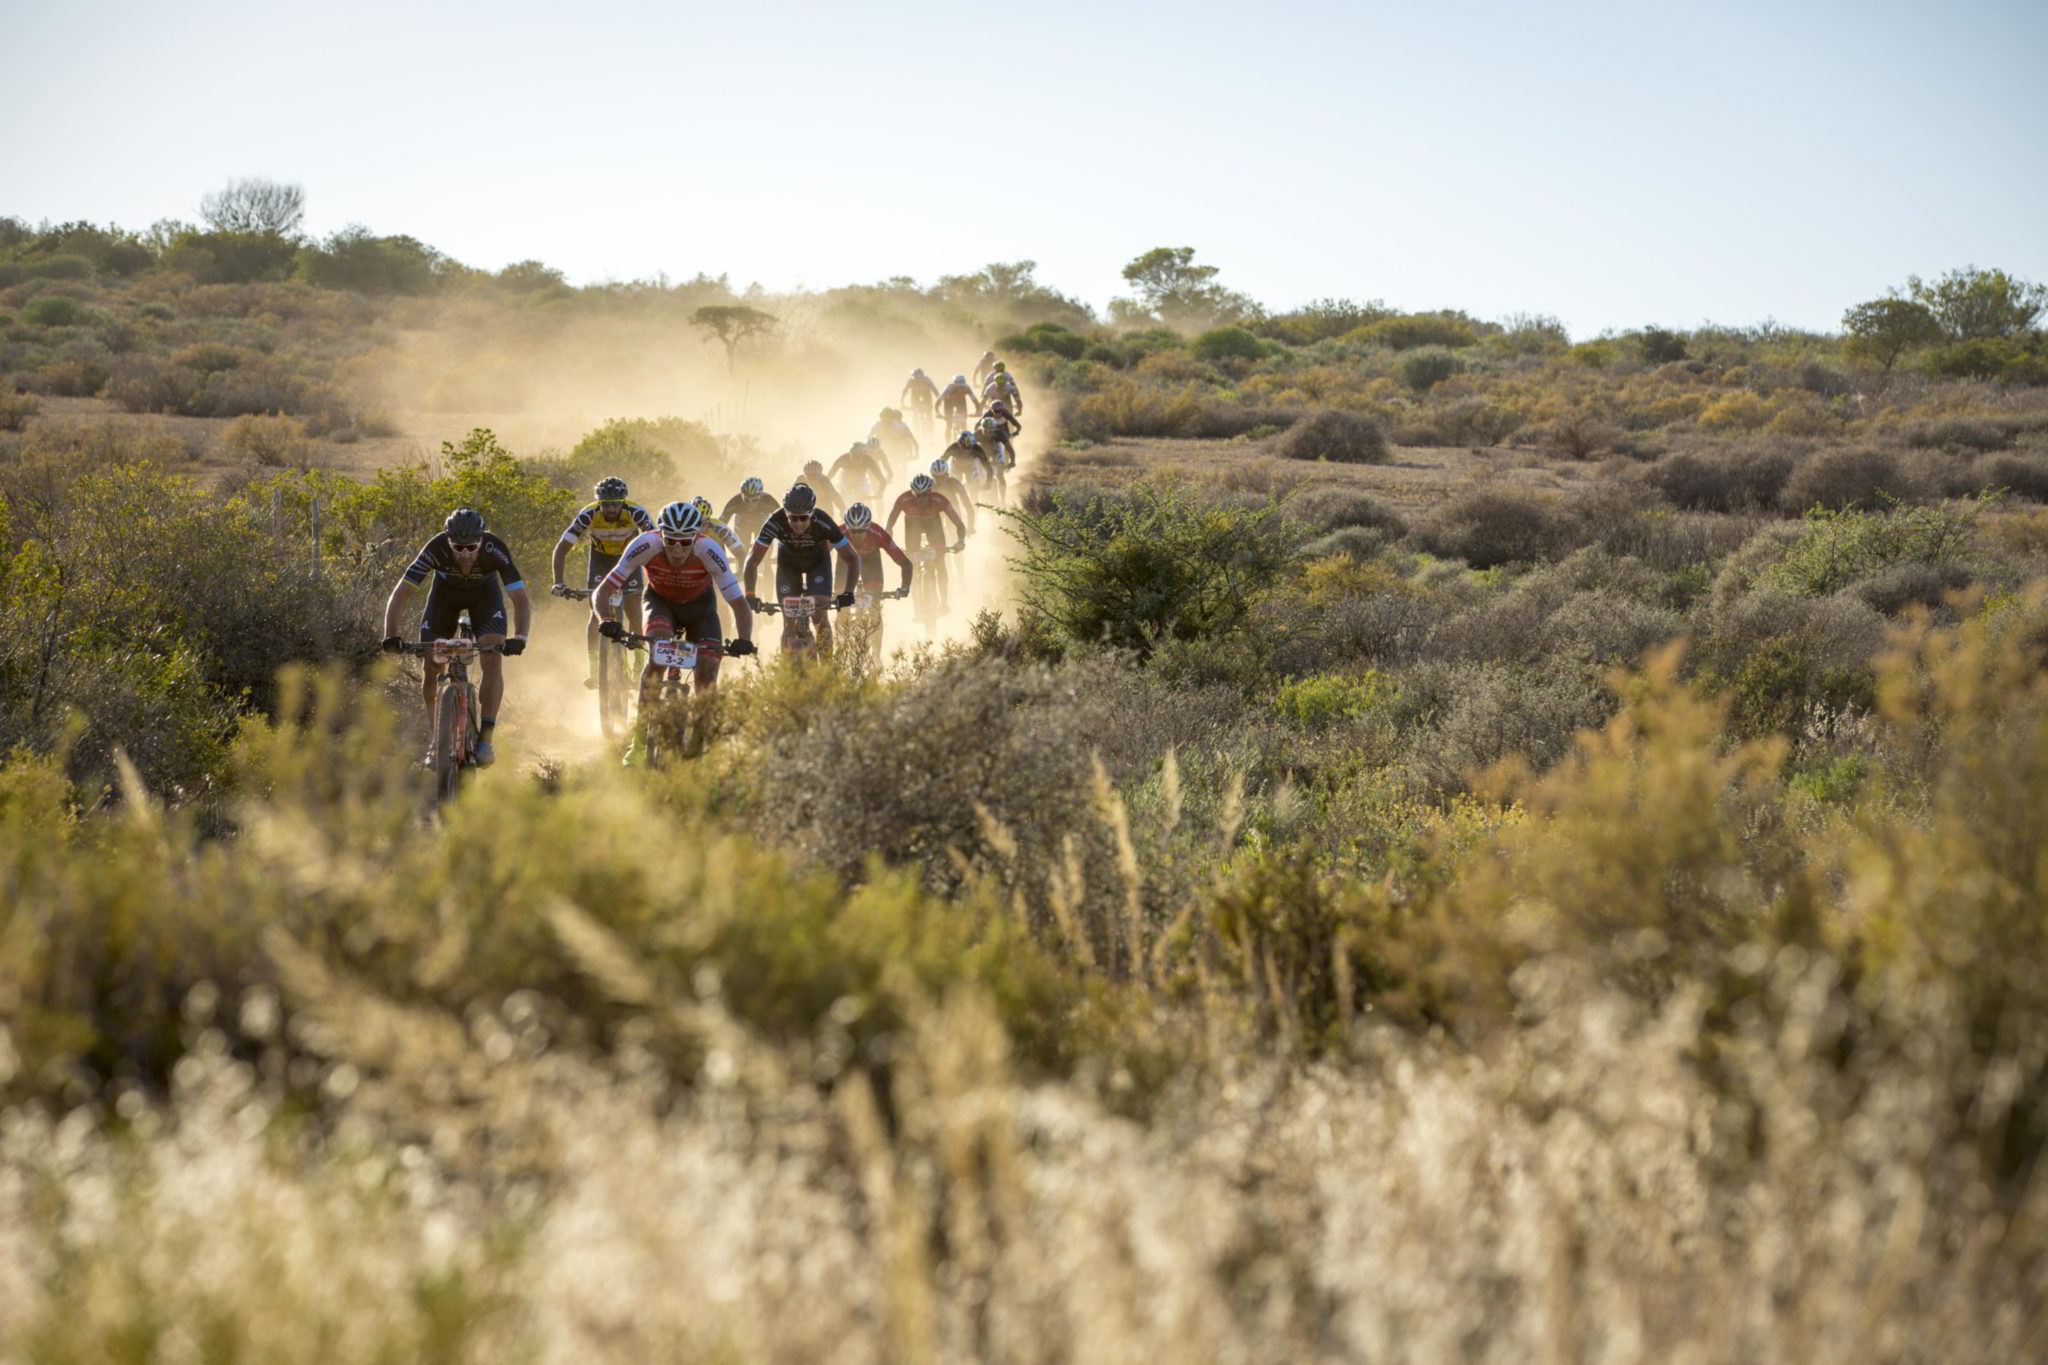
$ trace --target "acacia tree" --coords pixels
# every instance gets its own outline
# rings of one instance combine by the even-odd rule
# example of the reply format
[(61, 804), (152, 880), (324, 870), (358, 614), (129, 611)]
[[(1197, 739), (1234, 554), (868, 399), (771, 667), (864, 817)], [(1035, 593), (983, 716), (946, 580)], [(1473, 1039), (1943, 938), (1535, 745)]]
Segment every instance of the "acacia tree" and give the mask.
[(1258, 307), (1249, 297), (1215, 283), (1218, 267), (1195, 264), (1193, 247), (1157, 247), (1126, 264), (1121, 276), (1138, 290), (1139, 300), (1120, 299), (1112, 301), (1112, 315), (1120, 320), (1135, 321), (1149, 315), (1173, 327), (1185, 328), (1234, 322), (1259, 315)]
[(200, 211), (202, 219), (214, 232), (267, 234), (283, 237), (294, 236), (303, 221), (306, 197), (302, 186), (253, 177), (231, 181), (224, 189), (208, 194), (202, 199)]
[(1888, 373), (1906, 350), (1940, 341), (1944, 334), (1941, 324), (1926, 306), (1907, 299), (1888, 297), (1856, 305), (1846, 311), (1842, 323), (1849, 336), (1852, 352), (1875, 361)]
[(737, 349), (746, 339), (771, 332), (779, 325), (779, 320), (772, 315), (744, 305), (710, 305), (696, 309), (691, 316), (691, 324), (704, 330), (723, 344), (727, 355), (729, 376), (735, 371)]

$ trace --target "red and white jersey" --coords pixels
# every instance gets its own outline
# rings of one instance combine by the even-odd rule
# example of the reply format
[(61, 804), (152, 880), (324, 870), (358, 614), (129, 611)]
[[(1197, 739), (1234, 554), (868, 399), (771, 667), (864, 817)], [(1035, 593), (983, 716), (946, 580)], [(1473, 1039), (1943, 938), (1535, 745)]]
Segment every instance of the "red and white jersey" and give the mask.
[(631, 542), (602, 583), (605, 592), (622, 587), (637, 569), (643, 569), (652, 592), (671, 601), (680, 602), (692, 600), (714, 584), (726, 601), (739, 601), (744, 595), (724, 547), (712, 535), (699, 533), (681, 565), (670, 561), (660, 531), (643, 533)]

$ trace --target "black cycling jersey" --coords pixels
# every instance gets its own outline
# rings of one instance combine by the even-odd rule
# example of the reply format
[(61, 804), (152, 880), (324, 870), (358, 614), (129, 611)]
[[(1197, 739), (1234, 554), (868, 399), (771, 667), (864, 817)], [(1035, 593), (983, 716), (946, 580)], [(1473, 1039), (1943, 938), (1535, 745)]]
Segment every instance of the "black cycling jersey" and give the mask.
[(831, 549), (849, 544), (837, 522), (823, 511), (816, 511), (807, 525), (800, 531), (793, 527), (785, 510), (778, 509), (761, 528), (756, 543), (763, 546), (780, 541), (779, 563), (802, 567), (823, 563)]
[(434, 574), (437, 585), (444, 583), (457, 587), (483, 587), (495, 577), (505, 588), (523, 587), (523, 579), (505, 542), (493, 533), (485, 532), (479, 537), (481, 545), (467, 573), (458, 564), (449, 535), (444, 531), (426, 543), (402, 577), (408, 584), (418, 585), (430, 574)]
[(776, 498), (766, 492), (753, 496), (738, 494), (728, 501), (719, 517), (743, 540), (753, 539), (760, 527), (781, 505)]

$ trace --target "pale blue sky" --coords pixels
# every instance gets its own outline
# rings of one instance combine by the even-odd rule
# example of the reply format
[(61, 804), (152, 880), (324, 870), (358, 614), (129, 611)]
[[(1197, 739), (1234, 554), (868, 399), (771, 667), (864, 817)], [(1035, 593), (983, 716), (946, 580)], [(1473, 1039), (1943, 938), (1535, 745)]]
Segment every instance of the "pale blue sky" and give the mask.
[(991, 260), (1037, 259), (1041, 280), (1099, 306), (1121, 289), (1120, 266), (1153, 245), (1192, 245), (1228, 284), (1279, 310), (1322, 296), (1381, 298), (1398, 307), (1554, 313), (1580, 337), (1608, 328), (1764, 321), (1832, 330), (1844, 308), (1905, 280), (1973, 263), (2048, 281), (2048, 4), (2018, 0), (1553, 4), (1067, 3), (798, 5), (772, 0), (328, 4), (0, 0), (8, 69), (0, 93), (0, 214), (145, 225), (161, 217), (194, 218), (201, 195), (240, 175), (303, 183), (315, 234), (353, 223), (411, 235), (485, 269), (534, 256), (581, 282), (712, 273), (783, 289), (968, 272)]

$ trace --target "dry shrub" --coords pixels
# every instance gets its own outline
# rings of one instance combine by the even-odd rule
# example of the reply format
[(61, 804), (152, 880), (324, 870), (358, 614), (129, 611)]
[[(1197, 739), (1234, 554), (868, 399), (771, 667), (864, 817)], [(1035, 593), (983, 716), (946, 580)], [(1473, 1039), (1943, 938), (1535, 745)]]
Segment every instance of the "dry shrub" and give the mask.
[(1645, 476), (1678, 509), (1706, 512), (1738, 512), (1774, 508), (1793, 469), (1794, 461), (1783, 452), (1753, 447), (1673, 452), (1646, 469)]
[(1976, 464), (1974, 481), (1980, 487), (2008, 490), (2013, 497), (2035, 502), (2048, 502), (2048, 454), (2004, 454), (1986, 457)]
[(1357, 527), (1370, 528), (1396, 538), (1405, 533), (1406, 525), (1400, 514), (1388, 504), (1360, 490), (1325, 485), (1301, 489), (1288, 501), (1287, 512), (1311, 528), (1327, 532)]
[(1915, 485), (1898, 454), (1879, 448), (1862, 447), (1825, 450), (1810, 456), (1793, 471), (1780, 494), (1780, 508), (1795, 515), (1816, 507), (1839, 510), (1853, 508), (1871, 509), (1919, 496), (1922, 490)]
[(1325, 408), (1298, 422), (1280, 442), (1279, 451), (1286, 459), (1375, 464), (1385, 463), (1389, 457), (1387, 439), (1380, 425), (1370, 417), (1341, 409)]
[(1409, 541), (1428, 554), (1459, 558), (1474, 568), (1558, 559), (1584, 542), (1579, 522), (1553, 495), (1498, 485), (1468, 488), (1436, 507), (1412, 528)]
[(302, 465), (310, 453), (311, 445), (305, 424), (295, 418), (281, 414), (243, 414), (229, 423), (219, 439), (224, 453), (265, 466)]
[(1429, 790), (1449, 794), (1465, 790), (1472, 778), (1512, 755), (1541, 770), (1565, 755), (1578, 731), (1601, 725), (1612, 713), (1615, 700), (1591, 673), (1562, 660), (1539, 668), (1475, 663), (1416, 665), (1401, 676), (1397, 730), (1409, 733), (1402, 765)]
[(12, 432), (22, 430), (30, 420), (39, 412), (41, 403), (35, 394), (24, 392), (14, 392), (0, 387), (0, 431)]
[(124, 357), (116, 367), (106, 389), (106, 397), (130, 413), (191, 414), (197, 404), (202, 386), (201, 376), (189, 368), (167, 364), (145, 356)]

